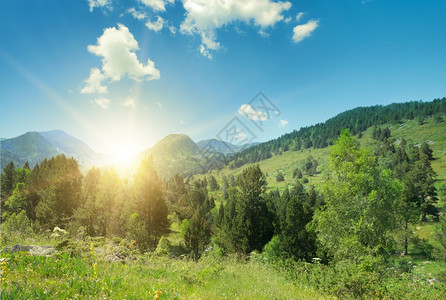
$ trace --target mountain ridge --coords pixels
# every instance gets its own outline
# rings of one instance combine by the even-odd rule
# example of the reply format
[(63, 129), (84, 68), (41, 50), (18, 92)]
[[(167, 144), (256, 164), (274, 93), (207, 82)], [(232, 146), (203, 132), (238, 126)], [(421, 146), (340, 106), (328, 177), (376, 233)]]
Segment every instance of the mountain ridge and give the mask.
[[(247, 163), (255, 163), (269, 158), (273, 155), (290, 150), (296, 150), (312, 148), (316, 149), (328, 147), (337, 137), (341, 129), (347, 128), (354, 134), (361, 134), (370, 127), (383, 124), (387, 122), (396, 124), (401, 122), (401, 120), (419, 118), (421, 123), (423, 118), (440, 113), (446, 113), (446, 97), (428, 102), (416, 102), (394, 103), (385, 106), (379, 105), (367, 107), (358, 107), (341, 113), (323, 122), (296, 130), (261, 144), (257, 143), (237, 146), (215, 139), (200, 140), (197, 144), (187, 134), (171, 134), (158, 141), (155, 145), (142, 151), (135, 156), (137, 162), (149, 155), (153, 156), (155, 166), (161, 177), (169, 178), (177, 173), (186, 176), (204, 172), (213, 168), (221, 168), (226, 164), (233, 168), (238, 168)], [(17, 165), (23, 165), (27, 160), (32, 166), (46, 158), (61, 154), (77, 159), (80, 165), (90, 166), (95, 165), (102, 161), (106, 165), (104, 157), (96, 152), (83, 141), (68, 134), (62, 130), (58, 129), (52, 131), (38, 132), (29, 132), (14, 138), (1, 140), (1, 170), (11, 159)], [(213, 165), (209, 165), (209, 158), (205, 156), (209, 153), (209, 149), (222, 155), (218, 163)]]

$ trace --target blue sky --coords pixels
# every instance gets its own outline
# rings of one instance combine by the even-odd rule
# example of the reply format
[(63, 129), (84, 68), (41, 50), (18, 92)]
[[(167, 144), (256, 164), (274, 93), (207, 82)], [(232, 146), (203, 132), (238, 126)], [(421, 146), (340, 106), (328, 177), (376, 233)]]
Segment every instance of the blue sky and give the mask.
[[(196, 141), (217, 136), (235, 117), (247, 127), (257, 141), (266, 141), (298, 128), (321, 122), (341, 112), (355, 107), (418, 100), (428, 101), (446, 96), (446, 1), (417, 1), (353, 0), (345, 1), (209, 0), (140, 0), (130, 1), (108, 0), (0, 0), (0, 101), (1, 108), (0, 137), (10, 138), (27, 132), (61, 129), (85, 141), (97, 151), (111, 154), (120, 151), (134, 152), (144, 149), (170, 133), (186, 133)], [(261, 91), (281, 113), (268, 115), (250, 101)], [(247, 135), (239, 130), (235, 142), (242, 141)]]

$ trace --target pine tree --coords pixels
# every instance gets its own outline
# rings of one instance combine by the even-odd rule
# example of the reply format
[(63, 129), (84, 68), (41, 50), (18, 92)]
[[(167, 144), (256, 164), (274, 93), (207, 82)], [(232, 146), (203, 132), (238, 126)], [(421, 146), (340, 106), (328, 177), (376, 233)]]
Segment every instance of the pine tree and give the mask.
[(133, 186), (135, 207), (135, 213), (137, 213), (139, 219), (146, 228), (149, 240), (148, 243), (148, 248), (155, 249), (161, 236), (167, 232), (169, 224), (167, 217), (168, 215), (168, 211), (167, 206), (163, 197), (162, 185), (154, 168), (151, 155), (142, 161), (135, 177)]
[(422, 153), (426, 155), (429, 160), (433, 160), (433, 152), (432, 150), (426, 142), (423, 142), (420, 147), (420, 153)]
[(189, 222), (189, 226), (186, 231), (185, 236), (185, 243), (186, 247), (191, 253), (192, 259), (199, 259), (202, 253), (208, 245), (210, 241), (211, 232), (211, 228), (209, 222), (197, 211), (192, 217)]
[(5, 199), (11, 195), (13, 191), (15, 184), (15, 168), (14, 164), (11, 160), (5, 167), (2, 174), (1, 175), (1, 199)]
[(220, 189), (218, 188), (220, 188), (216, 179), (213, 175), (211, 175), (209, 180), (208, 183), (209, 181), (209, 186), (211, 191), (216, 191)]

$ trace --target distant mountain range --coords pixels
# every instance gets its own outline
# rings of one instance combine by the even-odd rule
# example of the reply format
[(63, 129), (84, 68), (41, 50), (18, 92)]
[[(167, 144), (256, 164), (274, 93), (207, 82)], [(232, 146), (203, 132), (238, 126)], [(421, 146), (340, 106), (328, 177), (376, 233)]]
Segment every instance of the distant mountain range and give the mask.
[(200, 149), (208, 149), (212, 151), (213, 150), (220, 153), (227, 155), (228, 155), (242, 151), (253, 146), (255, 146), (259, 144), (258, 142), (248, 143), (240, 145), (236, 145), (225, 142), (220, 140), (214, 139), (206, 139), (208, 140), (203, 140), (198, 142), (197, 145)]
[(12, 160), (16, 166), (22, 167), (27, 161), (32, 167), (46, 158), (50, 158), (64, 153), (67, 157), (73, 157), (78, 161), (80, 165), (88, 166), (104, 160), (104, 155), (98, 154), (85, 143), (61, 130), (55, 130), (44, 132), (29, 132), (14, 138), (1, 140), (1, 169)]
[[(209, 139), (200, 141), (196, 143), (188, 136), (184, 134), (170, 134), (151, 147), (138, 154), (135, 158), (135, 165), (131, 164), (125, 165), (131, 172), (142, 159), (149, 155), (153, 156), (155, 168), (160, 176), (167, 179), (177, 173), (186, 176), (216, 168), (220, 168), (221, 164), (209, 165), (210, 157), (219, 155), (220, 162), (224, 162), (232, 168), (238, 168), (247, 163), (254, 163), (270, 158), (272, 155), (291, 150), (297, 151), (309, 148), (324, 148), (331, 144), (337, 137), (342, 129), (347, 128), (354, 134), (360, 134), (372, 126), (379, 126), (385, 124), (400, 124), (404, 120), (411, 120), (415, 118), (422, 124), (424, 119), (434, 115), (436, 120), (443, 122), (442, 115), (446, 113), (446, 97), (429, 102), (416, 102), (396, 103), (385, 106), (360, 107), (342, 113), (324, 122), (295, 131), (261, 144), (255, 143), (240, 145), (233, 145), (217, 139)], [(107, 155), (97, 153), (85, 143), (61, 130), (54, 130), (45, 132), (28, 132), (15, 138), (5, 139), (0, 139), (1, 149), (1, 171), (12, 160), (16, 166), (21, 167), (27, 162), (32, 167), (43, 160), (63, 153), (68, 157), (75, 157), (84, 171), (94, 165), (99, 167), (109, 165), (111, 160)]]
[[(12, 160), (16, 167), (22, 167), (27, 161), (32, 167), (44, 160), (60, 154), (75, 158), (82, 167), (87, 169), (92, 166), (104, 166), (110, 163), (110, 158), (103, 154), (96, 153), (93, 149), (84, 142), (72, 136), (61, 130), (55, 130), (44, 132), (29, 132), (14, 138), (0, 140), (1, 146), (1, 171)], [(152, 147), (143, 151), (136, 156), (135, 161), (137, 164), (145, 157), (149, 155), (153, 156), (155, 167), (161, 177), (168, 178), (177, 173), (186, 176), (200, 171), (200, 164), (205, 164), (206, 159), (203, 155), (203, 149), (214, 151), (225, 155), (229, 155), (238, 152), (256, 144), (254, 143), (243, 145), (234, 145), (214, 139), (204, 140), (196, 143), (188, 136), (184, 134), (171, 134), (162, 139)]]

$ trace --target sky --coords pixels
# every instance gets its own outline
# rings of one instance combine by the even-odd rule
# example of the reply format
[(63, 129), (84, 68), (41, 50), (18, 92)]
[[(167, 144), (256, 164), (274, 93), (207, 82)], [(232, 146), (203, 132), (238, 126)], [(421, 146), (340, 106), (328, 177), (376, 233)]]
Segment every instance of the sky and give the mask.
[(186, 133), (196, 142), (203, 139), (216, 138), (236, 144), (266, 141), (300, 128), (322, 122), (343, 111), (357, 107), (417, 100), (428, 101), (446, 96), (446, 1), (393, 0), (319, 0), (297, 1), (262, 0), (39, 0), (0, 0), (0, 138), (11, 138), (29, 131), (45, 131), (60, 129), (84, 141), (96, 151), (109, 154), (139, 152), (171, 133)]

